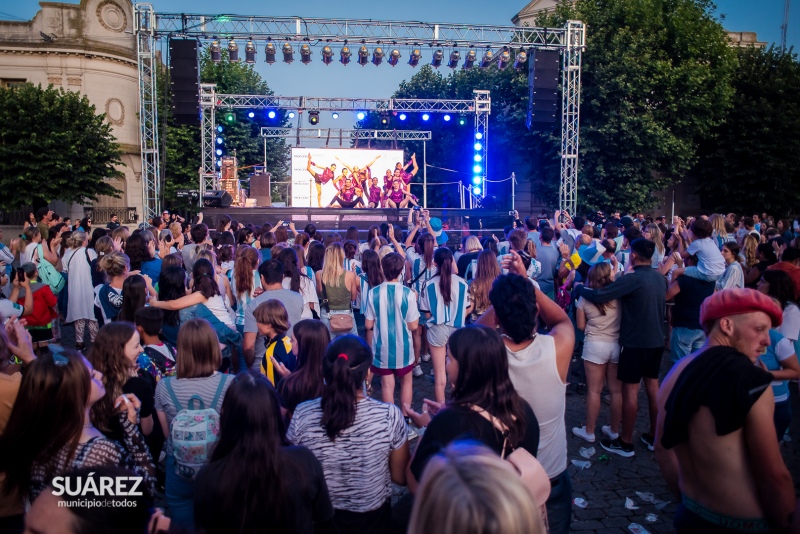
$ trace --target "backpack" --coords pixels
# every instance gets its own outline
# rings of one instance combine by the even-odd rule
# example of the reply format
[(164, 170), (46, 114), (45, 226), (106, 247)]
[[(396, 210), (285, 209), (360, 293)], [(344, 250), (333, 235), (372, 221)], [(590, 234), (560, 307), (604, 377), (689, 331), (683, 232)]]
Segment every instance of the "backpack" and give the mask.
[(55, 296), (66, 286), (66, 279), (56, 269), (51, 263), (44, 258), (43, 249), (41, 244), (37, 245), (38, 262), (37, 269), (39, 278), (42, 282), (50, 286), (52, 292)]
[(173, 455), (176, 462), (175, 471), (177, 475), (185, 479), (191, 480), (195, 479), (201, 467), (209, 461), (219, 436), (220, 428), (220, 417), (216, 407), (229, 375), (222, 375), (210, 408), (205, 408), (203, 400), (197, 395), (192, 395), (185, 410), (177, 399), (172, 386), (173, 377), (162, 380), (178, 412), (171, 424), (170, 433), (173, 445)]
[(566, 284), (556, 289), (556, 302), (565, 312), (569, 313), (572, 302), (572, 296)]
[(164, 378), (176, 375), (176, 351), (169, 343), (165, 343), (165, 345), (172, 356), (174, 360), (169, 360), (163, 353), (154, 347), (150, 346), (144, 347), (144, 353), (154, 365), (145, 369), (158, 381)]

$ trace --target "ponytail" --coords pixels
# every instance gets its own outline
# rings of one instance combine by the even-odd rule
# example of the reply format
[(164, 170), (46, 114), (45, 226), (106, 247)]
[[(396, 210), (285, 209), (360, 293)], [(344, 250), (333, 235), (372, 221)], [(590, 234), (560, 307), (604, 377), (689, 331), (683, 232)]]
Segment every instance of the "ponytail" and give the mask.
[(442, 297), (446, 306), (449, 306), (451, 298), (451, 289), (453, 270), (453, 256), (451, 251), (447, 247), (443, 247), (436, 250), (434, 257), (434, 261), (438, 268), (439, 282), (439, 286)]
[(372, 361), (372, 353), (370, 349), (362, 339), (354, 335), (345, 335), (339, 337), (329, 345), (323, 360), (323, 375), (325, 383), (321, 400), (322, 417), (321, 422), (328, 437), (333, 441), (345, 430), (354, 424), (357, 408), (357, 394), (363, 384)]
[(423, 256), (424, 260), (424, 264), (426, 269), (430, 268), (433, 262), (434, 251), (435, 245), (435, 237), (431, 234), (424, 234), (419, 240), (421, 248), (421, 252)]

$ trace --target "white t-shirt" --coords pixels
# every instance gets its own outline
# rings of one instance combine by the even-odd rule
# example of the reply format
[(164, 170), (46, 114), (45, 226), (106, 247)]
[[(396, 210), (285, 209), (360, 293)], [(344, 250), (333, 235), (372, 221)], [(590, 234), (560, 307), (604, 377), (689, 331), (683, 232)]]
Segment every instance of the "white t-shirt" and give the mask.
[(698, 239), (692, 242), (686, 250), (691, 255), (697, 255), (698, 259), (698, 263), (697, 267), (699, 272), (707, 276), (721, 277), (725, 271), (726, 265), (719, 249), (714, 241), (709, 237), (704, 239)]
[(203, 304), (213, 313), (215, 317), (228, 326), (233, 329), (237, 329), (235, 323), (228, 308), (227, 308), (223, 299), (220, 295), (214, 295)]
[(605, 315), (602, 315), (596, 305), (581, 297), (576, 304), (577, 308), (583, 310), (586, 316), (585, 341), (591, 341), (615, 343), (619, 341), (619, 336), (621, 317), (621, 308), (618, 300), (613, 300), (606, 303)]
[[(300, 276), (300, 290), (299, 292), (303, 298), (304, 307), (300, 317), (303, 319), (312, 319), (313, 317), (309, 304), (314, 304), (318, 314), (320, 309), (319, 304), (319, 298), (316, 289), (316, 285), (308, 276)], [(282, 281), (282, 287), (285, 289), (291, 289), (291, 278), (285, 277)]]
[(793, 342), (800, 339), (800, 309), (793, 303), (789, 303), (783, 311), (783, 320), (781, 326), (776, 329), (782, 335)]
[[(20, 265), (27, 263), (32, 263), (34, 258), (35, 252), (38, 246), (38, 243), (31, 243), (25, 246), (27, 247), (20, 253)], [(36, 263), (38, 264), (38, 260)]]

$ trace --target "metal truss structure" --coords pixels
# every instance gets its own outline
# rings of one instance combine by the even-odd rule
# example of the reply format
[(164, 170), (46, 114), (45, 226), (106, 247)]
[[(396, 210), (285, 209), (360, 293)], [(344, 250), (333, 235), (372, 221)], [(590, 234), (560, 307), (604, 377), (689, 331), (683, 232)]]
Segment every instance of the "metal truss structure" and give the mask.
[(298, 129), (288, 128), (277, 128), (261, 127), (260, 136), (267, 138), (287, 138), (296, 136), (302, 139), (317, 139), (331, 135), (351, 139), (365, 139), (395, 141), (430, 141), (432, 137), (431, 131), (391, 130), (347, 129), (322, 129), (302, 128)]
[[(339, 43), (379, 45), (388, 51), (395, 47), (439, 47), (476, 49), (479, 61), (484, 51), (541, 49), (560, 50), (562, 54), (562, 131), (560, 207), (574, 213), (577, 200), (577, 190), (581, 56), (585, 45), (585, 25), (578, 21), (569, 21), (562, 28), (547, 28), (388, 21), (255, 16), (155, 13), (150, 4), (135, 4), (136, 32), (138, 44), (140, 112), (145, 214), (158, 213), (159, 164), (157, 151), (156, 98), (154, 89), (155, 41), (172, 37), (196, 38), (200, 41), (227, 39), (282, 43), (296, 42), (318, 47)], [(343, 111), (347, 110), (471, 113), (475, 113), (475, 132), (483, 135), (482, 150), (486, 149), (488, 137), (489, 93), (484, 91), (486, 97), (476, 94), (475, 100), (363, 99), (284, 97), (257, 95), (216, 95), (213, 86), (202, 85), (200, 97), (202, 111), (203, 157), (201, 169), (201, 190), (213, 183), (216, 175), (213, 153), (215, 109), (237, 107)], [(488, 153), (484, 151), (482, 158), (483, 186)]]

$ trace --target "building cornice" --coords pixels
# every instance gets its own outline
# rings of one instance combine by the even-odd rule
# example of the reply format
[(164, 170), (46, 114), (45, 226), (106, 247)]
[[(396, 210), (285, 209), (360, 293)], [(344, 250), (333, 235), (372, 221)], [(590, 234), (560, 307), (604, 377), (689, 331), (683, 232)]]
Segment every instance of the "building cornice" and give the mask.
[(137, 62), (135, 56), (129, 56), (127, 57), (116, 54), (105, 53), (98, 51), (94, 51), (66, 48), (35, 48), (4, 46), (0, 42), (0, 54), (19, 55), (49, 55), (70, 56), (108, 61), (118, 63), (137, 68)]

